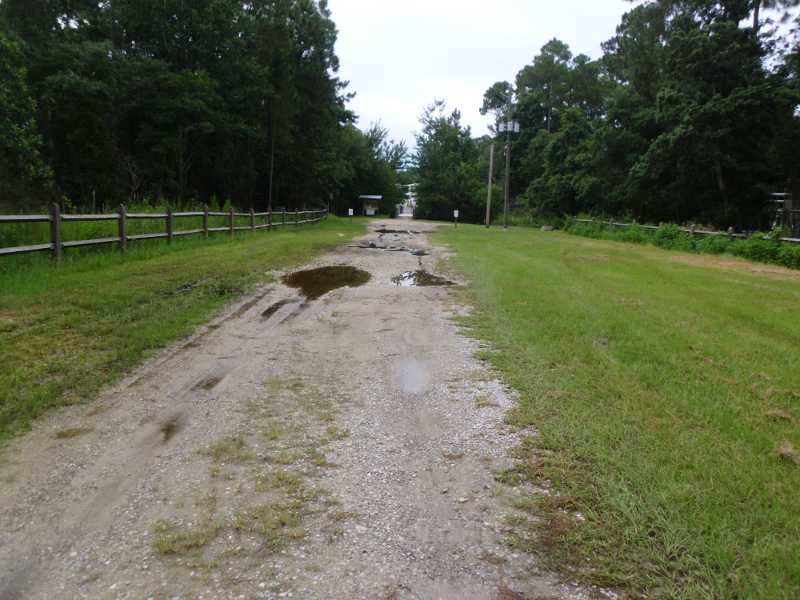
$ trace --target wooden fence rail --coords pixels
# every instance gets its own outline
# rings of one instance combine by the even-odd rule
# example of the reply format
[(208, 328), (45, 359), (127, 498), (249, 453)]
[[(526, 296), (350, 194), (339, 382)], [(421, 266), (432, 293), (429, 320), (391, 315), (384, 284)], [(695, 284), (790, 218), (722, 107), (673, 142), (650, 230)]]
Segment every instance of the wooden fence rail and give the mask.
[[(50, 243), (0, 248), (0, 256), (4, 256), (38, 252), (51, 252), (56, 261), (61, 261), (64, 249), (119, 243), (120, 252), (125, 253), (129, 242), (156, 239), (166, 239), (169, 244), (176, 237), (202, 235), (206, 237), (215, 232), (226, 232), (233, 236), (236, 231), (254, 231), (264, 229), (270, 230), (281, 226), (317, 223), (326, 218), (328, 213), (324, 210), (310, 211), (299, 211), (255, 212), (251, 210), (245, 213), (230, 211), (225, 212), (209, 211), (207, 206), (203, 211), (185, 212), (172, 212), (171, 208), (164, 213), (128, 213), (123, 204), (115, 214), (61, 214), (59, 204), (52, 204), (49, 215), (0, 215), (0, 225), (20, 223), (49, 223)], [(117, 221), (117, 236), (84, 240), (62, 241), (62, 223), (67, 222), (94, 222), (97, 221)], [(154, 220), (164, 220), (164, 232), (133, 235), (128, 234), (128, 220)], [(175, 220), (184, 217), (202, 217), (202, 229), (174, 230)], [(227, 217), (227, 224), (223, 227), (209, 227), (209, 217)], [(236, 225), (236, 218), (249, 218), (249, 224), (245, 226)], [(273, 220), (275, 215), (280, 215), (280, 221)]]
[[(679, 230), (686, 233), (699, 236), (718, 236), (727, 237), (730, 239), (746, 239), (750, 237), (747, 233), (736, 233), (732, 231), (722, 232), (724, 231), (716, 231), (697, 229), (693, 227), (686, 228), (681, 226)], [(594, 219), (583, 219), (573, 218), (572, 221), (580, 223), (585, 223), (598, 224), (611, 227), (627, 228), (635, 225), (643, 229), (653, 230), (657, 230), (659, 226), (634, 223), (622, 223), (611, 220), (606, 221)], [(782, 237), (777, 239), (777, 241), (788, 243), (796, 244), (800, 243), (800, 238)], [(767, 236), (763, 236), (763, 239), (772, 239)]]

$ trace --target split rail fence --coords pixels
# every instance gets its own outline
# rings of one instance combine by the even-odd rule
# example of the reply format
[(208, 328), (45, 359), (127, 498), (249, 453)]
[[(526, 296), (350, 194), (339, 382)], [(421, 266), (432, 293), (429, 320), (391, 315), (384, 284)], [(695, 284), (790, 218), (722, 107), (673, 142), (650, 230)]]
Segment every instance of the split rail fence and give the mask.
[[(693, 227), (680, 227), (680, 231), (694, 235), (701, 236), (718, 236), (727, 237), (730, 239), (748, 239), (750, 235), (743, 233), (736, 233), (731, 230), (726, 232), (697, 229)], [(604, 225), (610, 227), (627, 228), (635, 225), (643, 229), (652, 230), (658, 230), (659, 226), (634, 223), (622, 223), (611, 220), (606, 221), (595, 219), (583, 219), (573, 218), (573, 222)], [(800, 238), (788, 237), (780, 237), (777, 241), (794, 244), (800, 244)], [(766, 235), (763, 239), (769, 239)]]
[[(113, 244), (119, 244), (120, 252), (125, 253), (129, 242), (143, 240), (166, 239), (168, 244), (178, 237), (201, 235), (208, 237), (210, 233), (227, 232), (232, 236), (238, 231), (251, 231), (320, 222), (327, 217), (327, 210), (305, 211), (251, 212), (240, 213), (233, 210), (222, 212), (209, 211), (207, 206), (203, 211), (189, 212), (174, 212), (169, 209), (164, 213), (129, 213), (123, 204), (116, 213), (104, 214), (62, 214), (58, 204), (52, 204), (49, 214), (29, 215), (0, 215), (0, 225), (12, 223), (49, 223), (50, 243), (0, 248), (0, 256), (14, 255), (39, 252), (51, 252), (56, 261), (60, 261), (65, 249)], [(82, 240), (62, 241), (62, 224), (66, 222), (95, 222), (98, 221), (116, 221), (118, 236)], [(164, 220), (165, 232), (133, 235), (127, 234), (127, 223), (132, 220)], [(202, 228), (186, 230), (175, 230), (175, 220), (185, 217), (202, 217)], [(209, 227), (209, 217), (227, 217), (227, 225), (223, 227)], [(236, 218), (249, 218), (249, 224), (244, 226), (236, 224)]]

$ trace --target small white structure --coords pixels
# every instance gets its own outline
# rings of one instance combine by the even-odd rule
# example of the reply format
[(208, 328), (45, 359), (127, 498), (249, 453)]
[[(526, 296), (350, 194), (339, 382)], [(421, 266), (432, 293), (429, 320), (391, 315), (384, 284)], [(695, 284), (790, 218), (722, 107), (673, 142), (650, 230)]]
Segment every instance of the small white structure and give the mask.
[(383, 195), (363, 195), (359, 197), (363, 207), (363, 215), (368, 216), (374, 216), (378, 214), (380, 201), (383, 199)]

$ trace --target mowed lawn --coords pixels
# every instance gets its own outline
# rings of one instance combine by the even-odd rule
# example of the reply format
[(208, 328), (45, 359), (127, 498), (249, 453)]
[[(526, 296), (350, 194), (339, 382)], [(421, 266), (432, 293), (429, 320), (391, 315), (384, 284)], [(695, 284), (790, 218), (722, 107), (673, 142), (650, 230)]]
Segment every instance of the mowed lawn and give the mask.
[(520, 394), (520, 406), (511, 421), (538, 430), (520, 450), (518, 468), (500, 475), (501, 480), (552, 483), (553, 495), (533, 495), (519, 506), (531, 510), (531, 519), (516, 520), (513, 542), (568, 570), (571, 576), (614, 587), (635, 598), (749, 598), (771, 600), (800, 598), (800, 427), (800, 274), (737, 260), (704, 257), (615, 242), (597, 241), (527, 229), (500, 230), (466, 226), (444, 229), (437, 237), (457, 251), (453, 264), (473, 281), (468, 294), (478, 310), (463, 322), (473, 335), (492, 343), (488, 359)]
[(18, 264), (0, 263), (0, 444), (46, 410), (62, 404), (90, 401), (98, 391), (157, 350), (191, 332), (223, 306), (270, 278), (270, 271), (297, 265), (364, 232), (366, 220), (331, 218), (323, 223), (269, 232), (245, 233), (231, 239), (223, 234), (208, 240), (181, 240), (171, 247), (160, 244), (132, 244), (126, 258), (112, 251), (71, 258), (60, 268), (43, 258)]

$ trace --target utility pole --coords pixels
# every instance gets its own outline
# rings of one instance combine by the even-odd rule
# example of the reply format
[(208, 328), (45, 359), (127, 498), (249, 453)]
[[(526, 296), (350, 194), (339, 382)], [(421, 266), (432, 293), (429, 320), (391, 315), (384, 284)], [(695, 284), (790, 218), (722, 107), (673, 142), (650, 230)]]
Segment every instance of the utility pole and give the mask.
[(272, 212), (273, 181), (274, 173), (275, 149), (275, 128), (274, 105), (271, 114), (270, 135), (271, 139), (270, 158), (269, 180), (268, 187), (268, 212)]
[(494, 143), (492, 143), (490, 147), (490, 157), (488, 181), (488, 186), (486, 210), (485, 224), (486, 228), (490, 228), (491, 218), (491, 212), (492, 190), (493, 177), (494, 147)]
[[(499, 126), (500, 132), (506, 132), (506, 161), (505, 174), (504, 207), (503, 228), (508, 229), (508, 217), (510, 186), (511, 150), (511, 132), (520, 133), (520, 124), (512, 120), (508, 120)], [(509, 107), (509, 114), (511, 111)]]
[(504, 205), (503, 229), (508, 229), (508, 208), (509, 202), (510, 180), (510, 172), (511, 134), (512, 127), (507, 126), (506, 130), (507, 134), (506, 145), (506, 159), (505, 174)]

